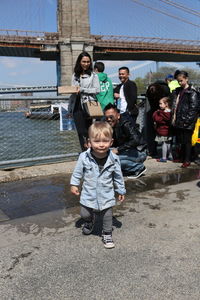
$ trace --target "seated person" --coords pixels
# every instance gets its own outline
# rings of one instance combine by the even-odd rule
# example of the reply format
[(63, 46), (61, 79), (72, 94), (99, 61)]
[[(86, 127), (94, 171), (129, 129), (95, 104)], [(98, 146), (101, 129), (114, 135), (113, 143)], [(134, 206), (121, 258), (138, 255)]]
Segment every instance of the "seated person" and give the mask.
[(143, 163), (146, 159), (147, 155), (146, 154), (146, 145), (141, 134), (135, 125), (133, 128), (132, 123), (126, 118), (120, 115), (119, 111), (116, 106), (112, 104), (108, 104), (104, 109), (104, 113), (106, 121), (110, 124), (113, 129), (113, 152), (119, 155), (122, 171), (124, 176), (128, 176), (128, 178), (139, 178), (142, 174), (146, 172), (146, 168)]

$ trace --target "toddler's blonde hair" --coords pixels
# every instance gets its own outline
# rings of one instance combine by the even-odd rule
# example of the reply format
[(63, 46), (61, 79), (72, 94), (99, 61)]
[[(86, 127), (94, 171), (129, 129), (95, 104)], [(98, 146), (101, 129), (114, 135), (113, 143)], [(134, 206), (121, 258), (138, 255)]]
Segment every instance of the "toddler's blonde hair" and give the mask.
[(110, 126), (108, 122), (100, 121), (95, 121), (89, 128), (88, 133), (89, 139), (92, 138), (97, 138), (103, 134), (106, 137), (112, 139), (113, 131), (112, 127)]

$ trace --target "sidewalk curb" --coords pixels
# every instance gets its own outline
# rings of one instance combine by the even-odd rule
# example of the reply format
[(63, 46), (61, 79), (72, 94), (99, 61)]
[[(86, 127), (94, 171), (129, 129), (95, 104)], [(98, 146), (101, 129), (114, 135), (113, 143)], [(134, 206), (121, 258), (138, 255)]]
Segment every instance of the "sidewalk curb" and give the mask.
[[(76, 161), (70, 161), (72, 162), (67, 162), (52, 164), (35, 166), (19, 168), (14, 169), (10, 170), (0, 170), (0, 183), (3, 183), (16, 181), (26, 179), (41, 177), (57, 175), (63, 175), (72, 173), (76, 163)], [(145, 177), (161, 174), (167, 174), (176, 172), (181, 171), (181, 163), (174, 163), (170, 161), (166, 163), (162, 163), (158, 162), (154, 159), (148, 157), (144, 164), (147, 168), (147, 172), (145, 173)]]

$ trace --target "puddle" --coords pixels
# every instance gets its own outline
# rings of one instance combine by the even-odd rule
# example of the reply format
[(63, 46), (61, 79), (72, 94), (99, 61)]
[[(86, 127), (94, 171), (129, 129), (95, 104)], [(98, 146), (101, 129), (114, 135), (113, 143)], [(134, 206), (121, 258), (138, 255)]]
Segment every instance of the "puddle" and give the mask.
[(169, 174), (162, 174), (154, 175), (150, 177), (146, 176), (143, 176), (137, 179), (131, 180), (127, 180), (126, 183), (127, 195), (129, 195), (132, 193), (143, 192), (154, 189), (158, 189), (170, 185), (174, 185), (180, 183), (196, 180), (200, 179), (200, 171), (199, 167), (197, 168), (191, 169), (187, 169), (183, 171), (182, 170), (180, 171)]
[[(79, 199), (70, 194), (69, 190), (70, 188), (69, 183), (70, 175), (64, 176), (50, 176), (45, 178), (30, 179), (14, 182), (0, 184), (0, 210), (4, 216), (0, 221), (5, 221), (5, 215), (11, 220), (18, 218), (37, 215), (43, 213), (56, 211), (62, 209), (67, 209), (75, 207), (79, 205)], [(186, 169), (186, 170), (171, 174), (162, 174), (151, 176), (143, 176), (137, 179), (126, 180), (127, 198), (129, 198), (134, 194), (171, 185), (185, 182), (200, 179), (200, 170), (199, 169)]]

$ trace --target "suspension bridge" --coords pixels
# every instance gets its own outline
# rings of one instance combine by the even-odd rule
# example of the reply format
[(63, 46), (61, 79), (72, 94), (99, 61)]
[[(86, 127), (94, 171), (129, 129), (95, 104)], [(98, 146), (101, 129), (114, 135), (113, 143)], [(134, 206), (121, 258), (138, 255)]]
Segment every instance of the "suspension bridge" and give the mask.
[[(110, 35), (90, 35), (93, 48), (93, 56), (95, 60), (142, 60), (167, 61), (173, 61), (182, 62), (200, 60), (200, 41), (195, 40), (172, 39), (149, 37), (119, 36)], [(53, 33), (39, 32), (16, 30), (0, 30), (0, 56), (30, 57), (34, 57), (46, 60), (59, 60), (59, 33)]]
[[(172, 62), (170, 61), (184, 62), (200, 61), (200, 40), (180, 39), (171, 38), (151, 37), (116, 35), (95, 35), (90, 33), (90, 27), (88, 9), (88, 0), (58, 0), (57, 16), (58, 32), (52, 32), (0, 29), (0, 56), (21, 57), (32, 57), (44, 60), (56, 61), (58, 66), (58, 71), (59, 85), (69, 85), (71, 81), (71, 75), (75, 60), (79, 53), (84, 50), (89, 52), (93, 56), (94, 60), (148, 60)], [(182, 9), (186, 13), (192, 13), (199, 17), (200, 13), (177, 3), (172, 1), (162, 0), (158, 0), (164, 3), (169, 4), (176, 8)], [(137, 4), (152, 8), (139, 0), (130, 0)], [(190, 24), (199, 27), (200, 25), (189, 22)], [(153, 8), (157, 12), (160, 13), (159, 9)], [(184, 21), (180, 17), (178, 21)]]

